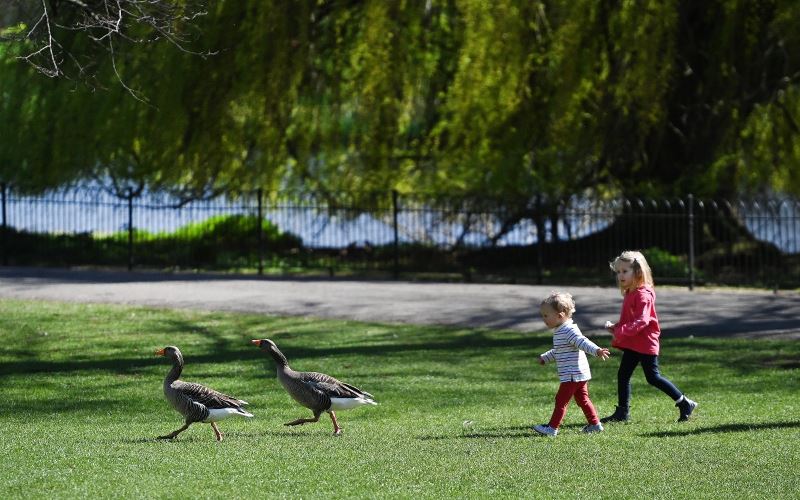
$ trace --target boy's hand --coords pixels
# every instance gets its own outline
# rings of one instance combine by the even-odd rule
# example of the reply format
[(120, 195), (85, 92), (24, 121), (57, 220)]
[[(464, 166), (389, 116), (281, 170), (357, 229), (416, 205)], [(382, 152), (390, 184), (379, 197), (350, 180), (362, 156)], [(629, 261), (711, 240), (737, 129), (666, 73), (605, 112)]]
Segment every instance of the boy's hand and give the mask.
[(610, 350), (606, 348), (600, 348), (597, 352), (597, 357), (601, 358), (602, 360), (606, 360), (610, 355)]
[(614, 328), (615, 324), (610, 321), (606, 321), (604, 326), (605, 328), (608, 332), (613, 334), (614, 332)]
[(539, 356), (538, 360), (540, 365), (545, 365), (546, 363), (544, 359), (543, 360), (542, 356)]

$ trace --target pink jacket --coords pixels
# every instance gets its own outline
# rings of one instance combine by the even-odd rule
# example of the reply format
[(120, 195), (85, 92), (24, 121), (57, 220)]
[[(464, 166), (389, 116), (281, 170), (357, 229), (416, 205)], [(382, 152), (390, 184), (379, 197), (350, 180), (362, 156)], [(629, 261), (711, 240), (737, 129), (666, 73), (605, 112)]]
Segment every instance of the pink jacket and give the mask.
[(614, 328), (612, 347), (631, 350), (642, 354), (653, 355), (658, 355), (660, 347), (660, 328), (655, 307), (655, 292), (651, 287), (643, 285), (638, 288), (625, 294), (623, 302), (620, 319)]

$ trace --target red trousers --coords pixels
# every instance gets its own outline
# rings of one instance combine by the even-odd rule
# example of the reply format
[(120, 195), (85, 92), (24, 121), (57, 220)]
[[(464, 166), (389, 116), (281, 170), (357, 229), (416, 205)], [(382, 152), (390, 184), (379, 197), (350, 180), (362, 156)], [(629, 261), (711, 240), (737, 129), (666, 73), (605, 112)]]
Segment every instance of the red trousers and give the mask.
[(573, 396), (578, 405), (582, 410), (589, 424), (594, 425), (598, 424), (599, 420), (595, 409), (589, 397), (588, 388), (588, 381), (580, 382), (562, 382), (555, 397), (555, 407), (549, 423), (550, 428), (558, 429), (566, 413), (567, 408)]

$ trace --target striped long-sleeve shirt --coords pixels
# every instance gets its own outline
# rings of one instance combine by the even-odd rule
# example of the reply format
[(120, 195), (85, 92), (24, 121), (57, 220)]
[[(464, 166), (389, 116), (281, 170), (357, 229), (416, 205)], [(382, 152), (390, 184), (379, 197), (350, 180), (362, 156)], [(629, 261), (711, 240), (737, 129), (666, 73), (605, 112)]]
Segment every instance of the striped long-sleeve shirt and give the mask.
[(582, 334), (578, 326), (572, 320), (568, 320), (553, 330), (553, 348), (544, 353), (539, 357), (546, 362), (556, 362), (560, 382), (577, 382), (591, 380), (591, 374), (587, 358), (584, 352), (595, 356), (600, 348)]

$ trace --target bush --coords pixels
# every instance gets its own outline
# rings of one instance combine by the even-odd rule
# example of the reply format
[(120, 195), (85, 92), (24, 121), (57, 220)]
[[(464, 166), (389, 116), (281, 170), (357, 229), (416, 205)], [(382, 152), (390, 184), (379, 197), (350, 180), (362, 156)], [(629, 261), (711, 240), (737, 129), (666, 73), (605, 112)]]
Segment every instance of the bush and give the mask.
[[(257, 229), (258, 217), (238, 214), (213, 216), (203, 221), (190, 223), (172, 232), (162, 232), (156, 233), (135, 229), (133, 233), (133, 252), (134, 264), (161, 268), (178, 267), (226, 269), (253, 267), (257, 266), (259, 250)], [(125, 266), (128, 262), (128, 231), (120, 231), (104, 236), (93, 235), (89, 233), (69, 234), (46, 234), (12, 230), (7, 231), (5, 248), (11, 265), (56, 265), (60, 266), (93, 265)], [(279, 256), (294, 255), (302, 246), (302, 239), (295, 235), (282, 232), (270, 221), (262, 220), (264, 260), (274, 260)]]
[[(257, 266), (259, 252), (258, 237), (258, 218), (254, 216), (237, 214), (213, 216), (203, 221), (190, 223), (178, 229), (174, 233), (137, 234), (137, 242), (135, 251), (137, 263), (159, 266), (172, 266), (177, 265), (181, 267), (232, 269)], [(281, 232), (271, 221), (264, 219), (262, 223), (262, 231), (264, 256), (287, 253), (302, 246), (302, 240), (294, 234)]]
[(668, 278), (687, 278), (689, 269), (686, 257), (673, 255), (668, 252), (657, 247), (653, 247), (642, 251), (648, 262), (655, 277)]

